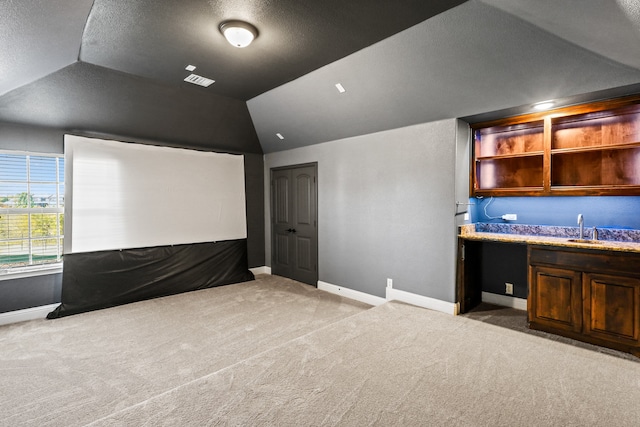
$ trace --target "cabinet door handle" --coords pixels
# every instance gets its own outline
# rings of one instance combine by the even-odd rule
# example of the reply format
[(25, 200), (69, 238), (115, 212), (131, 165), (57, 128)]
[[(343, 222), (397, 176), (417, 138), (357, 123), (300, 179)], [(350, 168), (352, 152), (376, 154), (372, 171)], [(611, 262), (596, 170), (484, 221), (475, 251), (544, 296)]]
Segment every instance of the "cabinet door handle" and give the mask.
[(292, 228), (285, 230), (290, 233), (296, 233), (296, 230)]

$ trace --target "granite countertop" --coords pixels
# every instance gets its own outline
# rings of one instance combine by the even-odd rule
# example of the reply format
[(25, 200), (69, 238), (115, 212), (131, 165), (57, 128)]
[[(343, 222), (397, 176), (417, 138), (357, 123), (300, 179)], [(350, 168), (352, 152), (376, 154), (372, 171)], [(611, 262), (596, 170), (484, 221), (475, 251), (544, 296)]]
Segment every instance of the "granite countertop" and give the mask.
[[(600, 235), (604, 234), (597, 243), (584, 243), (568, 241), (578, 237), (578, 227), (536, 226), (501, 224), (480, 224), (470, 224), (461, 226), (459, 237), (469, 240), (532, 244), (598, 250), (625, 252), (635, 252), (640, 253), (640, 230), (598, 229)], [(585, 229), (585, 239), (591, 239), (592, 229)], [(604, 237), (617, 240), (605, 240)]]

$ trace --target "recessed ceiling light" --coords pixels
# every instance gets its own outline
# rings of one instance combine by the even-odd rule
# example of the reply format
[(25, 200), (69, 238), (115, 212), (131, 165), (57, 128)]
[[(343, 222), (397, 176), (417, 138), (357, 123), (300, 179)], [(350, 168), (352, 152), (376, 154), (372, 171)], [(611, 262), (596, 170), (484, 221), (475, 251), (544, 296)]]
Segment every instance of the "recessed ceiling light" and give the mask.
[(184, 79), (184, 81), (195, 84), (200, 86), (207, 87), (216, 81), (194, 74), (190, 74), (189, 76)]
[(344, 93), (346, 91), (344, 87), (339, 83), (338, 83), (336, 84), (335, 85), (335, 86), (339, 92), (340, 93)]
[(549, 109), (555, 105), (556, 104), (552, 101), (542, 101), (544, 102), (540, 102), (533, 105), (533, 108), (536, 110), (541, 111)]
[(284, 136), (280, 133), (276, 133), (276, 136), (281, 140), (285, 139), (284, 138)]
[(249, 45), (258, 35), (258, 30), (252, 25), (246, 22), (237, 20), (224, 21), (219, 25), (219, 29), (229, 43), (238, 48), (243, 48)]
[(196, 66), (191, 65), (187, 65), (185, 68), (185, 70), (192, 72), (193, 71), (196, 69)]

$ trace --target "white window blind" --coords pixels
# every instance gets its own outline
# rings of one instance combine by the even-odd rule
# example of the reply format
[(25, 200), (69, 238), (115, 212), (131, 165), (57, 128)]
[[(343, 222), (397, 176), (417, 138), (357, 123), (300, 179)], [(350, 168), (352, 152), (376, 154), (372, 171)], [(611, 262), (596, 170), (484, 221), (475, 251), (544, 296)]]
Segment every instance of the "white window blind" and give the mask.
[(11, 152), (0, 152), (0, 269), (8, 269), (40, 264), (60, 262), (63, 254), (64, 204), (64, 159), (59, 155), (36, 154)]
[(67, 184), (70, 190), (67, 203), (67, 253), (134, 248), (240, 239), (246, 238), (244, 156), (137, 144), (65, 135), (65, 157), (67, 161)]

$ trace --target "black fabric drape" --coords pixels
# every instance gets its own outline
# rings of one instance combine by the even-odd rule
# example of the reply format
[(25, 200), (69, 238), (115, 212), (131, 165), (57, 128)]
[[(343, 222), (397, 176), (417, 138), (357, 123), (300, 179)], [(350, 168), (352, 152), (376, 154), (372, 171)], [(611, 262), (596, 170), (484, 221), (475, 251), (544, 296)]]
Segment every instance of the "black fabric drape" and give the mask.
[(174, 294), (252, 280), (255, 276), (248, 270), (247, 249), (246, 239), (229, 241), (98, 252), (69, 254), (64, 256), (64, 263), (62, 283), (62, 304), (46, 317), (51, 319), (88, 311)]

